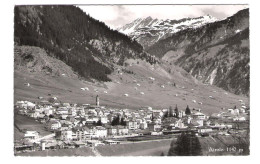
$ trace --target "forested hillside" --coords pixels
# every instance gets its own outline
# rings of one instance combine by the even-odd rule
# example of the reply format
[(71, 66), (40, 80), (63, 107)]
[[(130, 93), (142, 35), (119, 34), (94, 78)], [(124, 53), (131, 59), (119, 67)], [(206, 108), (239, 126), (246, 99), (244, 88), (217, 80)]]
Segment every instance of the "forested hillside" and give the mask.
[(14, 10), (15, 11), (14, 28), (15, 44), (20, 45), (25, 45), (41, 47), (46, 50), (46, 52), (54, 57), (63, 61), (82, 77), (87, 79), (92, 78), (103, 81), (111, 81), (107, 76), (113, 69), (113, 64), (123, 65), (124, 61), (128, 58), (140, 58), (145, 59), (150, 62), (154, 62), (154, 59), (148, 54), (144, 52), (142, 46), (128, 38), (127, 36), (122, 34), (107, 27), (104, 23), (94, 19), (75, 6), (16, 6)]

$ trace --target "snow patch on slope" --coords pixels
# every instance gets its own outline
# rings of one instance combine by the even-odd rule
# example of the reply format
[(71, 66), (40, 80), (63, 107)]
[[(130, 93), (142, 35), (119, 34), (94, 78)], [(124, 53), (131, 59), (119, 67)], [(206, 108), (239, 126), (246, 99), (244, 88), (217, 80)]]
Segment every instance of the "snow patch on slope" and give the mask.
[(209, 81), (210, 85), (213, 85), (214, 80), (216, 76), (217, 70), (217, 68), (215, 68), (210, 75), (210, 77)]

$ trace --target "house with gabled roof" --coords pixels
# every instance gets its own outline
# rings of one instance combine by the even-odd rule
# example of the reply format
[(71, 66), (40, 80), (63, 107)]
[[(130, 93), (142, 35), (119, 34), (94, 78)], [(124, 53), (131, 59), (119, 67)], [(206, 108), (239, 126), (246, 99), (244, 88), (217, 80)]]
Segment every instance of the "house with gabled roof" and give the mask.
[(108, 136), (116, 136), (117, 134), (117, 128), (114, 126), (107, 126), (106, 129), (107, 127), (107, 132)]
[(117, 131), (117, 135), (128, 135), (129, 131), (128, 128), (120, 125), (116, 126)]

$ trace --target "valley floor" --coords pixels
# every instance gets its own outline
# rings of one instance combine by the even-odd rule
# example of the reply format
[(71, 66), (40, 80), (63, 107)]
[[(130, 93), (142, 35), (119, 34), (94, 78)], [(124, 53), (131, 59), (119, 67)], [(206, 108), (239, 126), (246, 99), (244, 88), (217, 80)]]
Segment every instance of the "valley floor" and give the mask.
[[(101, 156), (163, 156), (167, 156), (170, 146), (170, 145), (173, 140), (176, 141), (176, 139), (165, 139), (167, 140), (155, 141), (140, 142), (124, 144), (110, 145), (99, 146), (95, 148)], [(215, 139), (211, 137), (200, 137), (199, 139), (202, 145), (203, 156), (228, 156), (239, 155), (238, 150), (228, 152), (227, 149), (228, 147), (225, 145), (234, 144), (236, 141), (229, 136), (220, 137), (224, 142), (219, 141), (219, 139)], [(83, 148), (69, 149), (49, 150), (32, 152), (17, 154), (17, 156), (96, 156), (91, 147), (87, 147)], [(217, 149), (221, 151), (212, 151), (209, 149)]]

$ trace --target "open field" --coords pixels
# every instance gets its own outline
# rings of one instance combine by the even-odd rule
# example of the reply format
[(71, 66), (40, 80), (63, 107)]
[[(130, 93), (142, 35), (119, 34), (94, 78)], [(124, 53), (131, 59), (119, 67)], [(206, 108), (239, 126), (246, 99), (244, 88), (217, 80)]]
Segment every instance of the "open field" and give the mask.
[[(162, 140), (160, 141), (154, 141), (142, 142), (125, 144), (111, 145), (98, 146), (96, 148), (101, 155), (104, 156), (160, 156), (162, 152), (167, 155), (170, 146), (171, 140)], [(67, 149), (51, 150), (39, 151), (17, 154), (17, 156), (94, 156), (94, 154), (91, 149), (91, 148), (87, 147), (83, 147), (85, 148)]]
[[(203, 153), (203, 155), (210, 156), (227, 156), (238, 155), (240, 154), (239, 149), (238, 147), (234, 148), (237, 150), (233, 151), (230, 151), (226, 148), (231, 148), (236, 144), (238, 143), (238, 140), (231, 136), (220, 136), (216, 137), (203, 137), (199, 138), (202, 147)], [(210, 151), (213, 149), (217, 149), (217, 151)]]
[(169, 139), (167, 140), (147, 141), (143, 142), (139, 142), (126, 144), (110, 145), (101, 146), (97, 147), (98, 151), (104, 156), (153, 156), (160, 156), (162, 152), (165, 154), (167, 154), (170, 147), (170, 142), (171, 144), (172, 139)]
[(15, 123), (14, 130), (14, 138), (15, 140), (19, 140), (23, 138), (24, 136), (24, 132), (25, 130), (32, 131), (38, 131), (41, 136), (44, 136), (52, 133), (50, 132), (45, 129), (43, 124), (41, 124), (33, 119), (32, 118), (20, 115), (19, 115), (15, 113), (14, 116), (14, 125)]
[(69, 149), (50, 150), (40, 151), (31, 152), (18, 154), (17, 156), (94, 156), (94, 154), (91, 149), (92, 148), (90, 148), (84, 147), (86, 148)]
[[(111, 145), (105, 145), (96, 147), (97, 151), (103, 156), (161, 156), (162, 154), (167, 155), (172, 141), (176, 142), (176, 138), (172, 138), (174, 139), (169, 139), (149, 141), (145, 141), (130, 143)], [(219, 136), (217, 137), (199, 137), (200, 142), (202, 147), (202, 151), (204, 156), (213, 156), (226, 155), (230, 156), (239, 154), (238, 149), (235, 151), (227, 151), (227, 148), (232, 145), (238, 142), (231, 136)], [(67, 149), (51, 150), (39, 151), (27, 153), (18, 154), (18, 156), (95, 156), (90, 147), (84, 147), (86, 148)], [(210, 149), (217, 149), (221, 151), (211, 152)]]
[[(101, 146), (97, 148), (102, 155), (105, 156), (159, 156), (163, 153), (165, 155), (167, 155), (172, 141), (176, 142), (176, 138), (172, 139), (169, 139), (153, 141), (145, 141), (127, 144), (111, 145)], [(229, 155), (238, 155), (238, 150), (235, 152), (228, 152), (227, 149), (228, 146), (237, 143), (237, 140), (235, 139), (231, 136), (219, 136), (215, 138), (211, 137), (199, 137), (200, 142), (202, 147), (202, 151), (203, 155), (208, 156)], [(222, 151), (219, 151), (213, 152), (209, 150), (210, 148), (217, 149), (222, 149)]]

